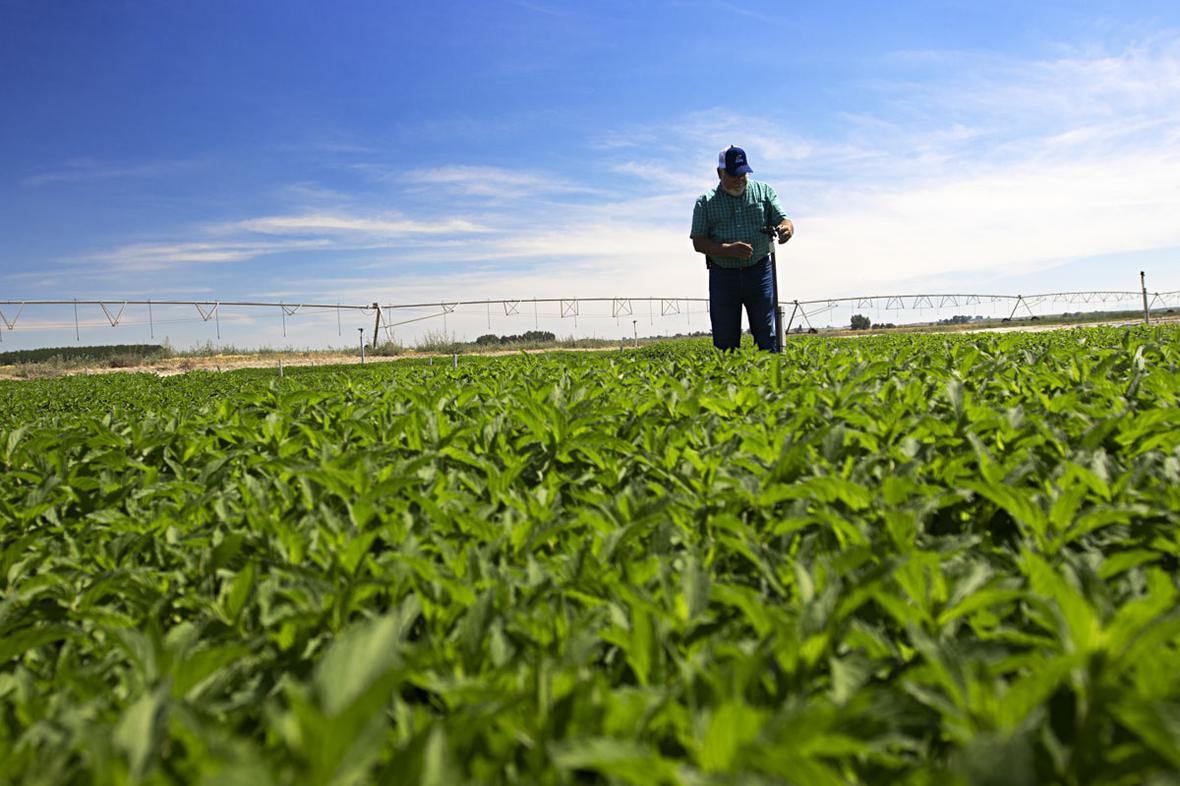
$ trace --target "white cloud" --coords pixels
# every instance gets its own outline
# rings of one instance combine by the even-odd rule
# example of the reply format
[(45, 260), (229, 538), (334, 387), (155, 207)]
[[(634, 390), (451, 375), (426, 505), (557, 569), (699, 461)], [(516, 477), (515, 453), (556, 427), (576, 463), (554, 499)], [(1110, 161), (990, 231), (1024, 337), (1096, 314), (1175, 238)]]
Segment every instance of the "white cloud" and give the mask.
[(1171, 218), (1180, 202), (1180, 157), (1156, 152), (1066, 163), (1026, 161), (1019, 166), (991, 168), (954, 180), (935, 179), (894, 188), (868, 190), (848, 188), (809, 215), (799, 216), (799, 230), (791, 256), (801, 263), (800, 286), (814, 292), (852, 294), (854, 288), (920, 281), (932, 275), (984, 271), (1018, 274), (1059, 265), (1062, 260), (1180, 246), (1180, 224)]
[(489, 166), (454, 165), (426, 170), (399, 170), (386, 173), (382, 178), (387, 182), (397, 185), (411, 193), (445, 192), (470, 197), (505, 199), (518, 199), (576, 195), (604, 196), (606, 192), (599, 188), (540, 171)]
[(206, 264), (220, 264), (246, 261), (260, 256), (287, 251), (326, 248), (326, 242), (321, 240), (291, 240), (274, 242), (194, 242), (129, 244), (110, 251), (94, 255), (90, 258), (123, 272), (138, 272), (158, 270), (181, 265)]
[(391, 238), (409, 235), (433, 235), (457, 233), (483, 233), (491, 230), (468, 221), (457, 219), (448, 219), (435, 222), (427, 222), (398, 218), (379, 218), (341, 214), (326, 214), (322, 213), (263, 217), (236, 222), (236, 228), (250, 232), (271, 235), (328, 235), (337, 236), (358, 235)]

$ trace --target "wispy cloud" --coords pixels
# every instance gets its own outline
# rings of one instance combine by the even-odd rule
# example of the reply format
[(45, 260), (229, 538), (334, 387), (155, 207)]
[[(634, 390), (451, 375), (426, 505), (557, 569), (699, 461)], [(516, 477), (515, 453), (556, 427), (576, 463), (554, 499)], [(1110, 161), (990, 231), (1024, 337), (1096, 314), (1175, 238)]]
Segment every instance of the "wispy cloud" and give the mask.
[(719, 10), (718, 17), (726, 17), (733, 15), (745, 17), (766, 25), (770, 28), (781, 26), (783, 22), (782, 17), (759, 12), (739, 4), (727, 2), (710, 2), (705, 5)]
[(187, 161), (163, 161), (140, 163), (124, 163), (106, 162), (90, 158), (75, 158), (36, 171), (22, 179), (21, 184), (27, 187), (38, 187), (56, 184), (66, 184), (81, 183), (129, 178), (143, 178), (169, 175), (196, 166), (195, 162)]
[(490, 233), (491, 229), (466, 220), (448, 219), (433, 222), (386, 216), (358, 215), (338, 213), (306, 213), (266, 216), (197, 228), (190, 233), (203, 239), (193, 240), (131, 243), (86, 257), (84, 262), (96, 262), (111, 270), (126, 273), (161, 270), (196, 265), (221, 265), (246, 262), (278, 253), (390, 249), (410, 238), (433, 240), (445, 245), (449, 238)]
[(220, 264), (242, 262), (266, 255), (290, 251), (305, 251), (327, 247), (325, 240), (309, 239), (259, 242), (213, 242), (139, 243), (122, 246), (110, 251), (93, 255), (90, 259), (122, 272), (138, 272), (158, 270), (185, 265)]
[(483, 165), (455, 165), (428, 169), (399, 168), (381, 164), (357, 164), (353, 169), (389, 186), (413, 194), (443, 194), (467, 197), (524, 198), (540, 198), (567, 195), (603, 196), (603, 189), (568, 178), (525, 168), (516, 169)]
[(541, 194), (603, 194), (603, 190), (541, 172), (482, 166), (453, 166), (422, 172), (412, 172), (407, 176), (408, 180), (428, 183), (430, 188), (439, 187), (449, 187), (469, 196), (494, 196), (507, 194), (515, 196), (523, 196)]
[(1032, 61), (969, 53), (923, 53), (932, 62), (929, 74), (920, 81), (878, 82), (879, 89), (892, 99), (886, 141), (891, 142), (917, 128), (931, 130), (953, 123), (972, 131), (971, 140), (982, 144), (969, 149), (976, 153), (1007, 156), (1011, 151), (1007, 141), (1023, 146), (1084, 128), (1104, 133), (1088, 135), (1088, 139), (1109, 142), (1120, 138), (1128, 142), (1147, 134), (1173, 132), (1180, 117), (1180, 35), (1174, 32), (1159, 35), (1116, 52), (1073, 48), (1052, 59)]
[(446, 235), (456, 233), (484, 233), (492, 230), (469, 221), (458, 219), (447, 219), (439, 221), (419, 221), (397, 217), (387, 218), (322, 213), (320, 214), (284, 215), (247, 219), (235, 223), (233, 227), (250, 232), (269, 235), (326, 236), (362, 236), (370, 238), (394, 238), (417, 235)]
[(327, 187), (313, 181), (286, 184), (275, 190), (275, 197), (282, 202), (299, 205), (305, 208), (312, 205), (318, 206), (319, 210), (333, 208), (337, 206), (354, 204), (358, 199), (353, 193), (334, 188)]
[(552, 4), (536, 2), (529, 2), (526, 0), (514, 0), (511, 4), (524, 10), (548, 16), (560, 18), (567, 18), (576, 16), (576, 13), (568, 7), (559, 7)]

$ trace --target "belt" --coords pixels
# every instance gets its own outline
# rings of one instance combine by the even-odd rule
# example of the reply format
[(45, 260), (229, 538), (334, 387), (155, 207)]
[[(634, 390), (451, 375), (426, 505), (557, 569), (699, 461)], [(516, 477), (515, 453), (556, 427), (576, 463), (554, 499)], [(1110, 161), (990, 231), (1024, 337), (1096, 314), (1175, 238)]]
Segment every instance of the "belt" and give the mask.
[(766, 255), (755, 261), (745, 265), (741, 265), (735, 268), (733, 267), (724, 267), (720, 265), (714, 265), (710, 257), (706, 257), (706, 268), (711, 269), (715, 268), (723, 270), (743, 270), (755, 267), (769, 260), (769, 255)]

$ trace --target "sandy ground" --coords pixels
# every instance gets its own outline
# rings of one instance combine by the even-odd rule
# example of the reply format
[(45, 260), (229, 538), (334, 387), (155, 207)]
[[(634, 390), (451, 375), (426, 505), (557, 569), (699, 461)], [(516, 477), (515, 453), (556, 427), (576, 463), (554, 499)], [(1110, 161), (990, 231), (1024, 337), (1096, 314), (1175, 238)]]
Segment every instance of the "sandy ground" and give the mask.
[[(97, 366), (86, 366), (54, 368), (35, 366), (27, 368), (14, 365), (0, 366), (0, 379), (14, 380), (85, 374), (136, 373), (151, 373), (161, 376), (170, 376), (196, 370), (215, 371), (227, 371), (246, 368), (271, 368), (277, 371), (281, 365), (285, 368), (304, 366), (340, 365), (358, 364), (362, 361), (356, 353), (289, 353), (258, 355), (218, 355), (194, 357), (177, 357), (147, 362), (142, 365), (116, 368)], [(498, 350), (460, 355), (460, 363), (465, 356), (496, 356), (543, 353), (553, 351), (618, 351), (617, 344), (606, 347)], [(411, 353), (397, 356), (366, 356), (365, 363), (383, 363), (434, 357), (451, 361), (452, 354)]]
[[(1080, 323), (1052, 324), (1040, 324), (994, 327), (979, 329), (969, 329), (963, 332), (973, 333), (994, 332), (1011, 332), (1015, 331), (1038, 332), (1077, 328), (1106, 326), (1127, 327), (1138, 326), (1141, 322), (1123, 320), (1115, 321), (1099, 321)], [(1152, 317), (1151, 325), (1166, 324), (1172, 324), (1180, 322), (1180, 317), (1170, 316), (1172, 317)]]
[[(920, 326), (900, 326), (896, 329), (859, 331), (842, 330), (828, 335), (836, 335), (841, 337), (879, 335), (895, 333), (967, 334), (1020, 332), (1040, 332), (1097, 327), (1133, 327), (1142, 322), (1123, 320), (1099, 320), (1086, 322), (1017, 324), (1013, 325), (993, 325), (985, 327), (972, 327), (970, 323), (956, 326), (943, 326), (938, 329), (924, 329)], [(1180, 315), (1179, 316), (1153, 317), (1151, 325), (1180, 323)]]

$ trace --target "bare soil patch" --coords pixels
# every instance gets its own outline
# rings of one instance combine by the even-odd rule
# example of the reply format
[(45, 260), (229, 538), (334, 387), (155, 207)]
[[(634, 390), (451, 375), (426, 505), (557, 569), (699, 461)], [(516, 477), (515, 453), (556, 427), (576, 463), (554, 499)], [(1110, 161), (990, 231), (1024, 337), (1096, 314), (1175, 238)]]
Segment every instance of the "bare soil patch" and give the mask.
[[(158, 376), (169, 376), (195, 371), (214, 371), (221, 372), (247, 368), (271, 368), (277, 371), (281, 363), (284, 368), (312, 366), (361, 364), (359, 354), (318, 352), (296, 353), (245, 354), (177, 357), (148, 361), (140, 365), (119, 367), (91, 366), (63, 367), (25, 367), (14, 365), (0, 366), (0, 379), (14, 380), (85, 374), (138, 373), (152, 373)], [(552, 352), (581, 352), (618, 351), (618, 346), (568, 348), (562, 347), (531, 349), (508, 349), (461, 353), (459, 358), (475, 356), (498, 356)], [(364, 363), (382, 363), (433, 357), (451, 359), (451, 354), (413, 352), (394, 356), (366, 356)]]

